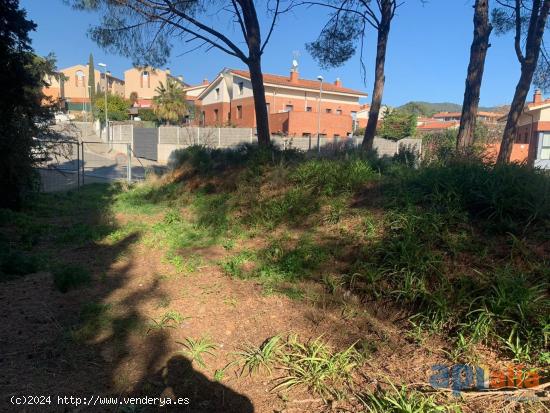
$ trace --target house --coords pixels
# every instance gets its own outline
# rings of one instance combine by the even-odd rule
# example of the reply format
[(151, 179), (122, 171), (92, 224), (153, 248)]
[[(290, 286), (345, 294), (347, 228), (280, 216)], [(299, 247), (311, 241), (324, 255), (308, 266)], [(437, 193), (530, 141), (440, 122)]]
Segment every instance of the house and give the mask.
[[(516, 144), (529, 145), (528, 157), (527, 159), (528, 163), (534, 166), (546, 169), (550, 169), (550, 99), (544, 100), (541, 91), (537, 89), (534, 93), (533, 101), (526, 105), (518, 121), (518, 125), (514, 140)], [(505, 122), (505, 117), (500, 119)]]
[(136, 98), (134, 107), (144, 108), (148, 108), (152, 107), (152, 100), (157, 94), (156, 89), (162, 84), (166, 86), (168, 79), (176, 81), (184, 88), (188, 86), (183, 80), (183, 76), (172, 76), (170, 69), (161, 69), (150, 67), (134, 67), (124, 72), (125, 90), (125, 95), (126, 99)]
[[(461, 118), (461, 112), (441, 112), (433, 115), (432, 118), (437, 120), (441, 122), (460, 122)], [(485, 111), (478, 111), (477, 116), (477, 120), (481, 122), (490, 123), (497, 123), (498, 119), (502, 116), (502, 113), (491, 112)]]
[[(81, 111), (86, 110), (90, 102), (89, 65), (77, 65), (62, 69), (59, 72), (62, 76), (52, 78), (50, 85), (44, 91), (47, 96), (51, 96), (55, 95), (60, 99), (64, 99), (66, 103), (66, 109), (70, 111)], [(108, 71), (106, 75), (107, 81), (107, 89), (109, 93), (113, 93), (122, 96), (124, 95), (124, 81), (113, 76)], [(105, 78), (105, 74), (94, 68), (95, 92), (104, 92), (106, 85)]]
[(455, 120), (451, 121), (443, 121), (438, 119), (422, 117), (418, 117), (417, 120), (417, 127), (416, 131), (420, 134), (424, 134), (438, 132), (443, 132), (447, 130), (454, 130), (458, 129), (460, 122)]
[[(322, 92), (320, 80), (300, 79), (297, 67), (293, 67), (289, 76), (263, 74), (267, 108), (271, 133), (299, 137), (316, 136), (320, 122), (320, 135), (327, 137), (344, 137), (352, 134), (355, 119), (361, 107), (358, 100), (368, 95), (363, 92), (343, 87), (339, 78), (333, 83), (322, 82)], [(200, 123), (205, 126), (213, 126), (230, 125), (238, 127), (256, 128), (256, 120), (253, 95), (249, 72), (236, 69), (224, 69), (197, 97), (201, 112)]]

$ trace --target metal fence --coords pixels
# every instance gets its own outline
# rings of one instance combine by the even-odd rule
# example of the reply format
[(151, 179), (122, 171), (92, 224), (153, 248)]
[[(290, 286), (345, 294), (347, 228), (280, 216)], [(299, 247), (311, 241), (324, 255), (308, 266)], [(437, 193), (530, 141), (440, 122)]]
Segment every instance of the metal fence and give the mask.
[(84, 185), (94, 183), (107, 183), (115, 181), (125, 181), (130, 182), (145, 179), (146, 167), (133, 154), (130, 143), (116, 144), (109, 144), (101, 142), (93, 142), (70, 140), (56, 140), (54, 141), (41, 141), (40, 149), (36, 150), (35, 156), (38, 160), (37, 168), (40, 178), (40, 191), (47, 192), (65, 191), (77, 189)]

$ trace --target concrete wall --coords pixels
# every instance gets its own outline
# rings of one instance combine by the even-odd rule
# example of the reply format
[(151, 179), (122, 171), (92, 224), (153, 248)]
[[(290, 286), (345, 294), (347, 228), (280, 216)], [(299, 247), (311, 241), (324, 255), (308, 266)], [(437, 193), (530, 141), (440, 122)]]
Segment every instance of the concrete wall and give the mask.
[[(252, 129), (240, 128), (187, 128), (161, 127), (158, 149), (158, 162), (162, 164), (167, 163), (173, 151), (190, 146), (197, 143), (215, 148), (226, 148), (235, 147), (242, 143), (253, 143), (257, 141)], [(408, 138), (396, 142), (379, 138), (375, 138), (373, 145), (379, 156), (394, 156), (399, 150), (400, 146), (413, 147), (420, 155), (422, 152), (421, 139)], [(272, 135), (272, 142), (283, 149), (315, 150), (317, 146), (317, 136), (291, 138)], [(323, 151), (339, 150), (345, 147), (358, 147), (362, 141), (362, 137), (345, 137), (335, 138), (330, 137), (319, 140)]]

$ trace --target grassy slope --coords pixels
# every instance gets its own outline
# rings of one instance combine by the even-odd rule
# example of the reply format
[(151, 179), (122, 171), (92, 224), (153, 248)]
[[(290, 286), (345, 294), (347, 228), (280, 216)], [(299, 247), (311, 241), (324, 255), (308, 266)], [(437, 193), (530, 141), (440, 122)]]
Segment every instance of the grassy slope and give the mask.
[[(217, 262), (226, 275), (260, 285), (264, 295), (282, 294), (321, 309), (328, 305), (339, 309), (343, 318), (359, 325), (363, 308), (384, 307), (395, 331), (419, 347), (445, 354), (448, 363), (498, 363), (512, 360), (536, 367), (548, 366), (549, 261), (550, 178), (522, 167), (490, 168), (476, 162), (458, 162), (412, 170), (396, 164), (350, 157), (338, 160), (311, 160), (254, 151), (243, 154), (208, 152), (194, 148), (182, 154), (182, 168), (169, 177), (129, 189), (91, 187), (79, 195), (40, 197), (33, 208), (23, 213), (4, 213), (4, 227), (18, 236), (3, 240), (2, 270), (8, 279), (48, 267), (60, 279), (58, 288), (79, 288), (79, 284), (90, 282), (85, 269), (68, 271), (77, 275), (67, 280), (66, 263), (60, 263), (53, 247), (36, 254), (34, 247), (44, 238), (58, 245), (95, 243), (110, 245), (138, 232), (140, 245), (160, 251), (176, 275), (199, 272), (211, 255), (201, 252), (220, 245), (226, 253)], [(375, 357), (384, 342), (361, 342), (350, 348), (332, 348), (322, 339), (309, 341), (292, 336), (285, 338), (283, 330), (277, 337), (240, 353), (239, 370), (256, 374), (261, 367), (286, 372), (277, 383), (277, 391), (301, 386), (325, 398), (347, 398), (353, 393), (374, 411), (390, 411), (392, 402), (413, 404), (420, 411), (436, 411), (434, 399), (389, 387), (386, 394), (359, 395), (353, 384), (366, 359)], [(100, 304), (82, 309), (82, 324), (72, 331), (75, 341), (93, 338), (109, 325), (110, 307)], [(214, 349), (207, 338), (185, 341), (186, 356), (199, 362)], [(146, 328), (163, 330), (182, 321), (182, 314), (167, 311)], [(52, 215), (75, 217), (80, 227), (46, 219), (53, 201), (57, 205)], [(225, 373), (221, 368), (213, 374), (221, 378)], [(122, 214), (126, 217), (123, 223), (113, 217)]]

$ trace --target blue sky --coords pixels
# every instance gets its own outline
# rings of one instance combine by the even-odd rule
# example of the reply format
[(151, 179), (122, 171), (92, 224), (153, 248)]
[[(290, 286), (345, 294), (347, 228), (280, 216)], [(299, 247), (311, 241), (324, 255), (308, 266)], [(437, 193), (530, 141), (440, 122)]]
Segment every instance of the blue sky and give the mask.
[[(411, 100), (421, 100), (435, 102), (462, 102), (465, 78), (473, 29), (473, 0), (431, 0), (423, 7), (418, 0), (406, 0), (394, 20), (388, 49), (384, 103), (396, 106)], [(314, 40), (326, 20), (326, 10), (316, 8), (297, 10), (281, 19), (263, 57), (263, 69), (265, 73), (285, 74), (289, 71), (293, 51), (299, 50), (300, 76), (304, 78), (315, 78), (321, 73), (328, 82), (340, 77), (345, 86), (366, 91), (370, 94), (372, 90), (375, 46), (375, 32), (371, 29), (365, 42), (364, 55), (367, 72), (366, 85), (362, 81), (358, 54), (342, 67), (331, 70), (321, 70), (305, 49), (304, 43)], [(87, 29), (98, 21), (98, 14), (73, 10), (60, 0), (21, 0), (21, 5), (38, 25), (37, 31), (32, 35), (34, 48), (40, 54), (56, 53), (59, 68), (87, 62), (89, 53), (93, 53), (95, 62), (106, 62), (114, 75), (122, 78), (124, 70), (131, 66), (131, 61), (123, 57), (107, 53), (87, 37)], [(492, 36), (481, 95), (481, 105), (492, 106), (510, 102), (519, 76), (519, 64), (516, 60), (511, 37)], [(204, 78), (212, 79), (224, 67), (246, 68), (238, 59), (213, 50), (207, 53), (201, 50), (182, 55), (185, 50), (182, 45), (175, 43), (168, 66), (174, 74), (182, 74), (188, 83), (197, 84)], [(221, 28), (233, 35), (231, 24), (220, 18)]]

